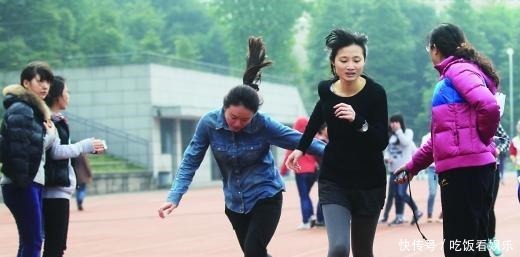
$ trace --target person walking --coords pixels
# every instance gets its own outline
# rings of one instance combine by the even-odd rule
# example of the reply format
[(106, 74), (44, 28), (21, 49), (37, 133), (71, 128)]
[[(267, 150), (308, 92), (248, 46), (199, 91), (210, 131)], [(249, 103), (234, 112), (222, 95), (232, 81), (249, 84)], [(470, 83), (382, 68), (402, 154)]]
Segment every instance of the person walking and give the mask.
[[(411, 159), (413, 154), (417, 148), (413, 141), (414, 131), (406, 127), (404, 117), (400, 114), (395, 114), (390, 117), (390, 126), (392, 133), (389, 139), (389, 143), (387, 148), (389, 159), (387, 164), (391, 170), (395, 170), (400, 167)], [(412, 225), (416, 223), (423, 215), (423, 214), (418, 208), (415, 202), (406, 191), (408, 186), (408, 183), (400, 184), (395, 183), (395, 176), (393, 173), (390, 178), (390, 184), (395, 186), (395, 208), (396, 218), (388, 225), (399, 225), (404, 223), (404, 208), (405, 202), (412, 209), (413, 215), (411, 222)]]
[[(500, 121), (499, 106), (494, 96), (499, 86), (499, 78), (489, 59), (482, 56), (467, 40), (461, 28), (448, 22), (435, 27), (429, 34), (427, 49), (432, 62), (441, 75), (435, 87), (432, 102), (431, 127), (431, 138), (414, 155), (411, 161), (395, 171), (398, 183), (408, 183), (421, 170), (427, 168), (433, 161), (439, 178), (443, 219), (444, 253), (446, 257), (461, 256), (489, 256), (486, 244), (488, 237), (489, 216), (492, 200), (492, 184), (496, 161), (493, 140)], [(457, 242), (469, 242), (465, 246)]]
[(518, 177), (520, 177), (520, 120), (519, 120), (516, 125), (516, 129), (517, 135), (514, 136), (511, 140), (509, 151), (511, 160), (516, 170), (517, 176)]
[(84, 210), (83, 203), (86, 197), (87, 193), (87, 185), (92, 182), (93, 178), (93, 172), (86, 154), (79, 154), (81, 155), (71, 160), (77, 178), (76, 199), (77, 208), (80, 212)]
[[(502, 251), (501, 246), (499, 242), (496, 238), (496, 217), (494, 209), (497, 197), (500, 184), (500, 166), (504, 165), (504, 163), (500, 161), (500, 156), (502, 152), (507, 152), (510, 143), (510, 139), (506, 132), (503, 128), (499, 122), (499, 126), (496, 133), (494, 137), (494, 144), (496, 145), (495, 154), (497, 162), (496, 172), (494, 172), (492, 188), (492, 200), (490, 208), (489, 217), (488, 242), (488, 249), (496, 256), (502, 256)], [(501, 110), (503, 109), (501, 105)]]
[(329, 60), (333, 78), (319, 82), (317, 87), (319, 98), (310, 117), (309, 123), (296, 150), (291, 153), (286, 163), (289, 169), (299, 170), (299, 160), (309, 149), (310, 144), (316, 133), (325, 122), (327, 125), (329, 141), (326, 147), (318, 180), (319, 198), (322, 205), (328, 237), (328, 257), (349, 256), (351, 241), (353, 256), (373, 256), (373, 243), (380, 212), (384, 205), (386, 186), (386, 170), (383, 158), (383, 152), (388, 143), (388, 125), (387, 100), (384, 88), (363, 72), (367, 55), (367, 37), (363, 34), (341, 29), (333, 29), (325, 39), (325, 44), (330, 51)]
[[(231, 223), (245, 257), (267, 257), (267, 246), (275, 232), (281, 214), (282, 200), (282, 192), (285, 188), (282, 178), (275, 164), (270, 148), (274, 145), (287, 149), (294, 149), (301, 137), (301, 133), (281, 124), (265, 114), (258, 112), (261, 100), (258, 94), (261, 68), (271, 65), (271, 61), (265, 60), (265, 47), (261, 38), (251, 37), (249, 41), (249, 51), (246, 69), (243, 78), (243, 84), (232, 88), (224, 98), (222, 107), (207, 113), (199, 120), (193, 137), (185, 152), (165, 203), (159, 207), (158, 214), (162, 218), (171, 213), (179, 206), (182, 196), (186, 193), (196, 171), (200, 165), (207, 150), (210, 146), (221, 173), (223, 181), (225, 201), (225, 213)], [(310, 148), (310, 154), (321, 156), (324, 148), (324, 143), (318, 140), (314, 140)]]
[[(314, 209), (310, 194), (312, 188), (317, 180), (318, 160), (314, 155), (304, 155), (300, 161), (301, 169), (300, 171), (295, 171), (295, 178), (300, 200), (300, 206), (302, 217), (302, 223), (296, 228), (300, 230), (310, 229), (318, 222), (323, 223), (323, 220), (318, 221), (314, 219)], [(308, 123), (308, 118), (304, 117), (298, 117), (293, 125), (293, 129), (303, 133)], [(290, 171), (285, 164), (285, 161), (292, 151), (286, 151), (284, 159), (280, 168), (280, 172), (283, 177)], [(320, 212), (319, 204), (317, 204), (316, 215)]]
[[(427, 212), (427, 222), (430, 223), (434, 222), (433, 215), (434, 206), (435, 202), (435, 198), (437, 193), (438, 183), (438, 176), (435, 170), (435, 164), (433, 163), (427, 167), (425, 171), (427, 175), (428, 181), (428, 189)], [(431, 136), (431, 132), (429, 132), (423, 136), (421, 140), (421, 146), (425, 144), (430, 140)], [(442, 222), (442, 211), (437, 219), (437, 222)]]

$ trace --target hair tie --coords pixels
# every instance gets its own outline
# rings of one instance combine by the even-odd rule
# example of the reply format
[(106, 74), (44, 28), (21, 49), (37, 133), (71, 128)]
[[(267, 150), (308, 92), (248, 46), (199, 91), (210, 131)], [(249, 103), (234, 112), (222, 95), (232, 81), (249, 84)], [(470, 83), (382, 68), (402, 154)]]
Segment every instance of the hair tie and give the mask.
[(465, 48), (467, 47), (467, 43), (466, 42), (462, 42), (456, 49)]
[(250, 83), (252, 84), (245, 84), (243, 85), (248, 86), (252, 88), (256, 91), (259, 91), (259, 85), (254, 83)]

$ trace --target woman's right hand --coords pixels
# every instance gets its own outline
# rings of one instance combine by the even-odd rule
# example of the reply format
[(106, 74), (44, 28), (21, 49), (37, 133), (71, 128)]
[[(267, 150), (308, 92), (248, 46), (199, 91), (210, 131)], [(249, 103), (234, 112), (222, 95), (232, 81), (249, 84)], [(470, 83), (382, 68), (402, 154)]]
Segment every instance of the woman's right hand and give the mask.
[(177, 205), (171, 202), (165, 202), (158, 210), (159, 217), (164, 218), (165, 218), (166, 214), (169, 215), (176, 207), (177, 209)]
[(295, 150), (287, 157), (287, 161), (285, 163), (286, 167), (294, 171), (300, 171), (301, 169), (301, 167), (298, 162), (299, 158), (303, 155), (303, 152), (299, 150)]

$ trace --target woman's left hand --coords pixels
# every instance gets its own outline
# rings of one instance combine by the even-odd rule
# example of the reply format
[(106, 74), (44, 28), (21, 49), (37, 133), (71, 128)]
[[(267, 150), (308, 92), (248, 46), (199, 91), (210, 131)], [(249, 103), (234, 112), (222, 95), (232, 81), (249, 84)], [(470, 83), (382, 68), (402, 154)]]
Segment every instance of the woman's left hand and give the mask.
[(334, 113), (337, 118), (346, 120), (350, 122), (353, 122), (351, 121), (355, 120), (356, 114), (352, 106), (345, 103), (340, 103), (332, 107), (335, 109)]

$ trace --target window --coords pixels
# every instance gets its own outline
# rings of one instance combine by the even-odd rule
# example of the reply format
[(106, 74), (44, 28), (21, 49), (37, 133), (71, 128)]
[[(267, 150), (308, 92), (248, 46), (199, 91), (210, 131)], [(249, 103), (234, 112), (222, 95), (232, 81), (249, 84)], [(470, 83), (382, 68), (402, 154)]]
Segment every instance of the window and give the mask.
[(175, 136), (174, 138), (175, 132), (175, 124), (173, 119), (161, 119), (160, 122), (160, 131), (161, 149), (161, 153), (164, 154), (172, 154), (174, 149), (174, 144)]

